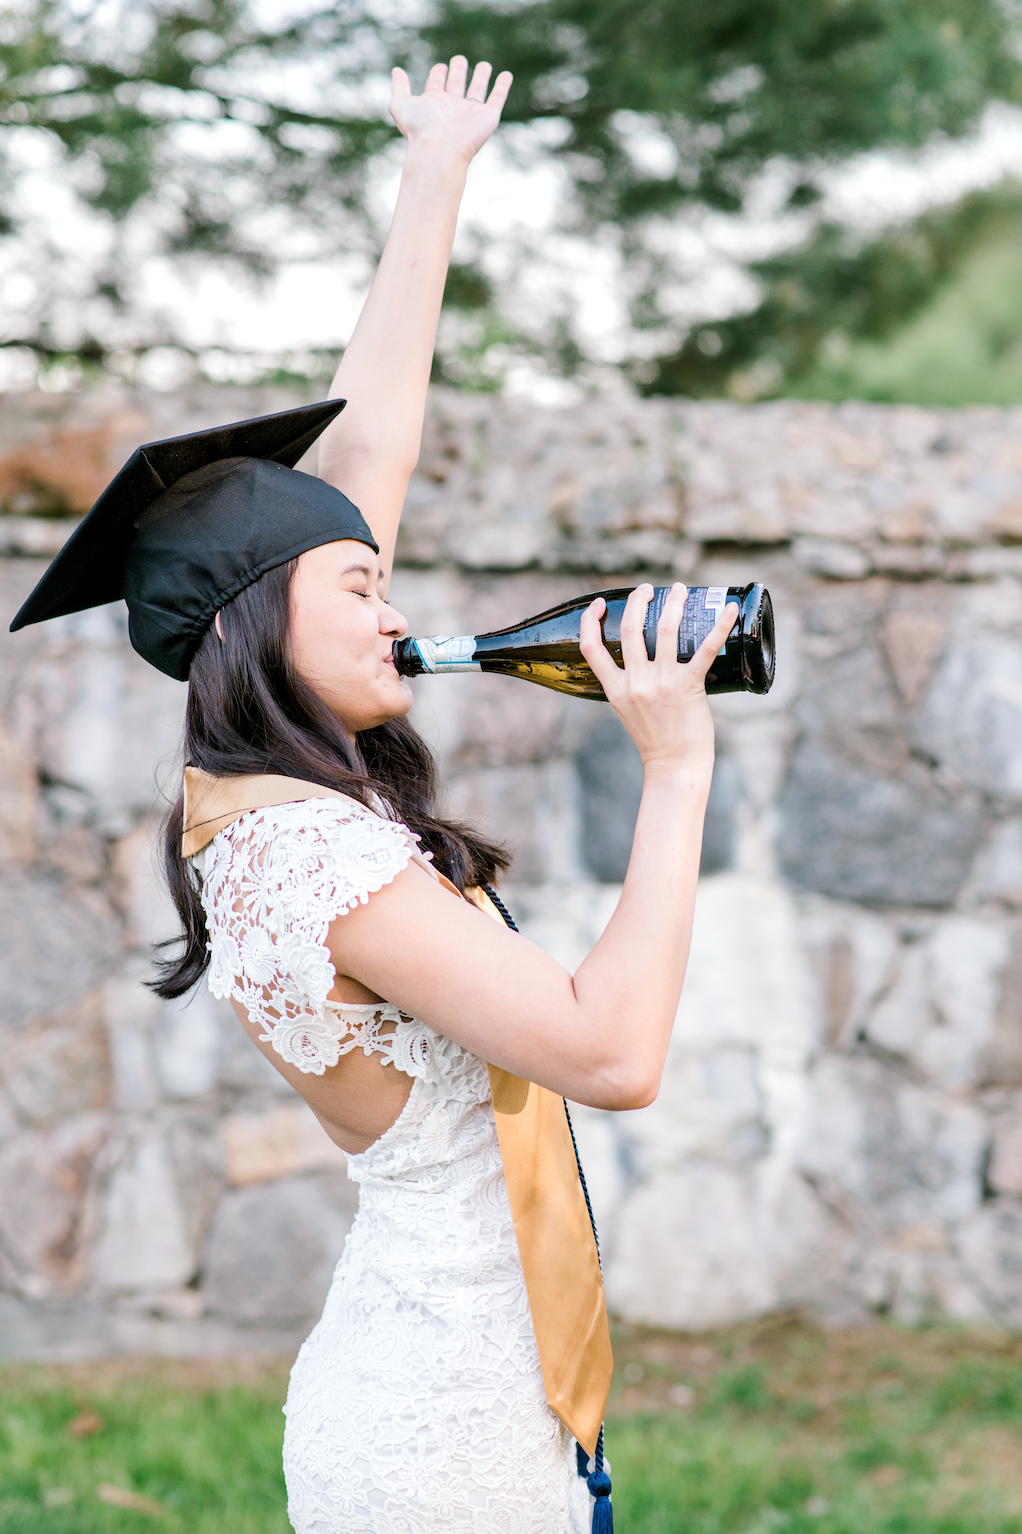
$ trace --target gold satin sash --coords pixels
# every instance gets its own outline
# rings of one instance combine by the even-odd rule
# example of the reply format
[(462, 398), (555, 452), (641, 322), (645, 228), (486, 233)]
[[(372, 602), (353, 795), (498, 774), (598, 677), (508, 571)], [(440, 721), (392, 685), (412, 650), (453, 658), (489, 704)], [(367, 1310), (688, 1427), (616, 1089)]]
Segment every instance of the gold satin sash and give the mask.
[[(506, 1185), (535, 1333), (548, 1405), (591, 1457), (594, 1453), (608, 1395), (613, 1366), (602, 1278), (563, 1103), (557, 1094), (488, 1064), (494, 1114)], [(311, 798), (346, 798), (337, 790), (276, 775), (217, 778), (189, 766), (185, 770), (182, 857), (192, 857), (237, 817), (248, 811)], [(472, 888), (465, 898), (503, 926), (503, 918), (482, 890)], [(425, 864), (429, 872), (456, 895), (456, 886)]]

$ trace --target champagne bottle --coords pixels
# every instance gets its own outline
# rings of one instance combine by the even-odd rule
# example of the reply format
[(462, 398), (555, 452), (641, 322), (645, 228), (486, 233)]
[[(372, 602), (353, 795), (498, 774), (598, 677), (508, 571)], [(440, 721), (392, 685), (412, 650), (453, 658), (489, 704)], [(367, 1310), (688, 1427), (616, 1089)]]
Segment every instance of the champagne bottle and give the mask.
[[(602, 687), (583, 657), (579, 646), (581, 616), (596, 595), (606, 599), (606, 612), (601, 622), (604, 643), (617, 663), (622, 664), (620, 625), (630, 588), (620, 588), (578, 597), (507, 628), (480, 635), (404, 638), (394, 643), (394, 658), (398, 673), (407, 676), (464, 672), (490, 672), (514, 676), (578, 697), (606, 701)], [(688, 662), (730, 601), (739, 605), (739, 618), (706, 676), (707, 693), (745, 691), (762, 694), (770, 690), (775, 672), (773, 609), (768, 591), (759, 583), (739, 587), (690, 587), (678, 639), (678, 661)], [(654, 657), (657, 625), (670, 588), (659, 587), (648, 607), (644, 630), (647, 655)]]

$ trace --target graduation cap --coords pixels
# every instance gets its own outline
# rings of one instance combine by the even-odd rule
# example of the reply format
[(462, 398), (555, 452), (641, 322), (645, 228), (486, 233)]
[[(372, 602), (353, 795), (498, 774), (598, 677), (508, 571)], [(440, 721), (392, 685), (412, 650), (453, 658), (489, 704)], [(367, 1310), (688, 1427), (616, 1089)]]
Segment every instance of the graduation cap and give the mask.
[(131, 645), (148, 661), (169, 676), (186, 681), (193, 653), (218, 610), (268, 570), (322, 544), (350, 538), (379, 549), (358, 509), (339, 490), (293, 467), (346, 402), (331, 400), (138, 447), (77, 528), (15, 617), (10, 630), (122, 599), (128, 604)]

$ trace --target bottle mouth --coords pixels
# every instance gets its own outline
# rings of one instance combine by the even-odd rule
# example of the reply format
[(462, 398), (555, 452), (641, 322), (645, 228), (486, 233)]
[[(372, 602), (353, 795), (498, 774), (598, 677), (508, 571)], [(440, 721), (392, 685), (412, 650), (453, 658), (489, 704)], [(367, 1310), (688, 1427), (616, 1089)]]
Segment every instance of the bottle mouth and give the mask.
[(743, 666), (747, 679), (747, 690), (760, 694), (768, 693), (774, 681), (776, 660), (774, 618), (772, 602), (768, 591), (761, 585), (755, 585), (749, 593), (748, 618), (743, 625)]
[(775, 666), (774, 618), (772, 604), (768, 594), (765, 592), (760, 624), (760, 639), (764, 668), (771, 682), (773, 681)]

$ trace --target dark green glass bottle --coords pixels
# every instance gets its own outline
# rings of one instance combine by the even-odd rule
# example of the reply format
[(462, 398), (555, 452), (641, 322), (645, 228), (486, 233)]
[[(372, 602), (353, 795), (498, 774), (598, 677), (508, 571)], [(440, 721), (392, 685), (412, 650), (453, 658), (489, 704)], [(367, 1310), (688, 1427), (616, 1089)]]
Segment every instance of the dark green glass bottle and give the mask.
[[(603, 689), (581, 654), (579, 644), (581, 616), (596, 595), (604, 598), (608, 607), (601, 624), (605, 645), (621, 665), (620, 623), (631, 588), (619, 588), (581, 596), (507, 628), (482, 635), (411, 637), (394, 642), (394, 657), (398, 673), (407, 676), (461, 672), (490, 672), (518, 677), (575, 696), (605, 701)], [(706, 676), (707, 693), (746, 691), (761, 694), (768, 692), (775, 676), (773, 608), (769, 594), (760, 583), (738, 587), (690, 587), (678, 643), (678, 661), (688, 661), (728, 603), (738, 604), (739, 618)], [(659, 587), (649, 605), (644, 632), (648, 655), (654, 655), (657, 623), (670, 587)]]

